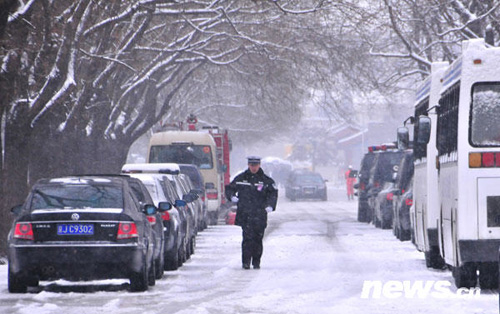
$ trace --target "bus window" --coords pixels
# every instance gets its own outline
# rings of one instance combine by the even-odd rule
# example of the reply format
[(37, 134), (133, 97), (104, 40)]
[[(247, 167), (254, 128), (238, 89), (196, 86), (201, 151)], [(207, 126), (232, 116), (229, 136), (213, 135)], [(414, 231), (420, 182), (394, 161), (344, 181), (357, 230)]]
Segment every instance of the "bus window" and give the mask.
[(500, 146), (500, 83), (496, 82), (497, 83), (478, 83), (473, 85), (472, 92), (471, 114), (470, 133), (470, 144), (473, 146)]
[(458, 82), (455, 86), (451, 87), (443, 96), (439, 101), (440, 106), (438, 111), (436, 147), (437, 147), (439, 156), (446, 155), (451, 153), (457, 151), (458, 131), (458, 110), (459, 104), (460, 86)]

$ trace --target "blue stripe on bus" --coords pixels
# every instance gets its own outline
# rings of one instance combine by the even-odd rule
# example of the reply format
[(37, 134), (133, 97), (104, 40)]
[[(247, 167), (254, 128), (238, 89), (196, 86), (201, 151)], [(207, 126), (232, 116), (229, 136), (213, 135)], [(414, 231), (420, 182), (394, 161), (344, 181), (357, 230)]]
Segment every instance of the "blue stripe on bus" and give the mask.
[(444, 79), (443, 88), (445, 88), (453, 81), (458, 77), (461, 75), (462, 61), (461, 59), (460, 61), (455, 64), (450, 72), (445, 75)]

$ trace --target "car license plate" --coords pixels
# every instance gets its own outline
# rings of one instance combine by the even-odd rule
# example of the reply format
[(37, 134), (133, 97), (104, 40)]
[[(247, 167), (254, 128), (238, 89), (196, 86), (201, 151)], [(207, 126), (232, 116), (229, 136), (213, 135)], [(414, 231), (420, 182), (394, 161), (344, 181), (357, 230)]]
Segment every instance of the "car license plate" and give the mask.
[(57, 229), (57, 234), (60, 235), (93, 235), (94, 233), (94, 225), (92, 224), (58, 224)]

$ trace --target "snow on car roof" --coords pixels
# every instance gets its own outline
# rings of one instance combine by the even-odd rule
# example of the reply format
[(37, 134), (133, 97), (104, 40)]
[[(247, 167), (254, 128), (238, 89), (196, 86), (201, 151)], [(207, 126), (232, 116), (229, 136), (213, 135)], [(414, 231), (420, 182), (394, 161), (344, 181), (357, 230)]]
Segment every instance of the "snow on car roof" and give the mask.
[(78, 177), (63, 177), (61, 178), (54, 178), (49, 180), (49, 182), (54, 183), (78, 184), (88, 184), (90, 181), (95, 182), (104, 183), (108, 183), (113, 182), (109, 179), (105, 178), (95, 178), (89, 179)]
[(32, 211), (31, 214), (38, 214), (55, 213), (53, 212), (62, 213), (76, 213), (80, 212), (85, 213), (119, 213), (123, 212), (123, 208), (66, 208), (62, 209), (58, 208), (51, 208), (49, 209), (37, 209)]
[(178, 164), (174, 163), (132, 163), (130, 164), (124, 164), (122, 167), (122, 173), (140, 172), (145, 173), (145, 172), (154, 173), (176, 173), (180, 172), (180, 168)]

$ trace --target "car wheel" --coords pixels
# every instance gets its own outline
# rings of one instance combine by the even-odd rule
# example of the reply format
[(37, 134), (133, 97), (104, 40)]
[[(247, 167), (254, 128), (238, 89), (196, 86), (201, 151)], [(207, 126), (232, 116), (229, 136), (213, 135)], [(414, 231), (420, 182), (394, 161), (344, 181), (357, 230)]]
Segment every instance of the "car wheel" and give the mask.
[(425, 254), (426, 267), (436, 269), (442, 269), (445, 265), (445, 263), (443, 259), (440, 254), (439, 247), (436, 246), (432, 246), (429, 252), (425, 252), (424, 256)]
[(186, 246), (184, 243), (182, 246), (181, 244), (180, 258), (180, 262), (179, 264), (180, 266), (184, 264), (183, 263), (187, 261), (186, 254), (187, 256), (186, 251)]
[(166, 258), (165, 266), (165, 270), (177, 270), (179, 266), (179, 253), (178, 251), (173, 255), (175, 256)]
[(192, 254), (191, 249), (191, 239), (186, 243), (185, 256), (186, 256), (185, 259), (188, 260), (189, 260)]
[(391, 229), (392, 227), (392, 221), (384, 219), (382, 219), (381, 224), (381, 229)]
[(407, 241), (411, 240), (411, 232), (408, 230), (400, 230), (400, 241)]
[(151, 264), (149, 268), (148, 275), (148, 285), (150, 286), (154, 286), (156, 283), (156, 264), (154, 259), (153, 259)]
[(191, 254), (194, 254), (195, 253), (196, 241), (196, 237), (193, 237), (190, 242), (190, 250)]
[(358, 213), (357, 220), (360, 222), (369, 222), (367, 206), (362, 202), (358, 200)]
[(155, 277), (156, 279), (160, 279), (163, 277), (163, 273), (165, 265), (164, 266), (165, 262), (164, 256), (160, 256), (156, 261), (155, 259)]
[(182, 249), (180, 248), (179, 247), (178, 256), (178, 267), (181, 267), (183, 264), (184, 260), (183, 258), (184, 254)]
[(8, 289), (10, 293), (26, 293), (27, 291), (27, 285), (22, 279), (20, 276), (18, 276), (11, 272), (10, 268), (9, 267), (8, 278)]
[(145, 261), (140, 272), (133, 272), (130, 277), (130, 290), (134, 292), (138, 292), (147, 291), (148, 287), (148, 274), (146, 265)]

